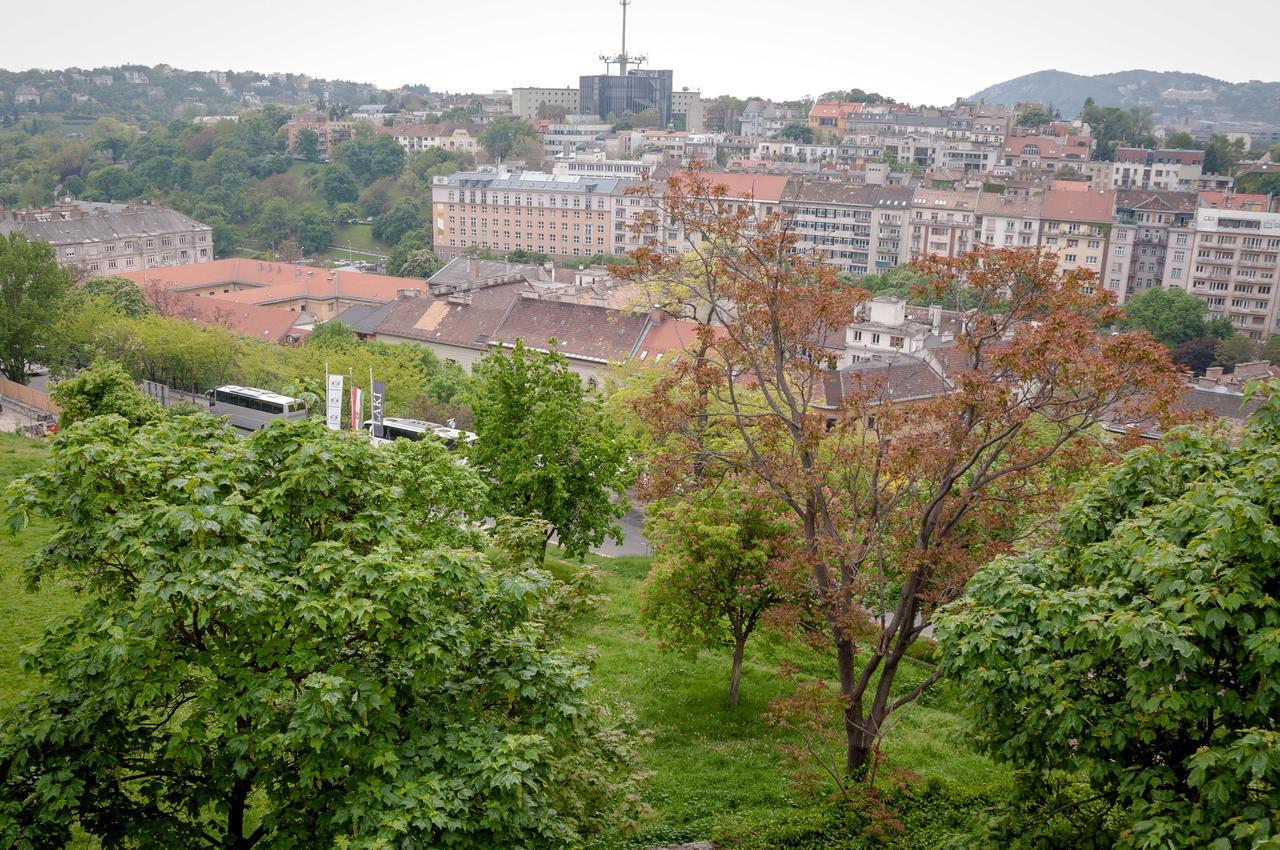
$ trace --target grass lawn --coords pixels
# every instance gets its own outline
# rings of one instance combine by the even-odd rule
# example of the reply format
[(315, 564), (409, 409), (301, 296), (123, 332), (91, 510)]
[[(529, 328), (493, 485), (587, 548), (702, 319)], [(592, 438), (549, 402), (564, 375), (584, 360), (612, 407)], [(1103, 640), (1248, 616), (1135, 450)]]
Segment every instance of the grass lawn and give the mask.
[(357, 252), (371, 253), (386, 256), (390, 251), (390, 246), (374, 238), (372, 234), (372, 224), (344, 224), (334, 228), (333, 244), (343, 249), (339, 254), (345, 255), (345, 250), (349, 243), (352, 249)]
[[(641, 727), (653, 733), (652, 743), (645, 748), (645, 767), (654, 773), (646, 793), (654, 814), (643, 831), (625, 846), (642, 847), (712, 838), (738, 820), (767, 820), (811, 801), (791, 790), (779, 746), (789, 740), (783, 731), (769, 725), (763, 715), (769, 701), (787, 692), (789, 686), (777, 674), (777, 662), (797, 657), (796, 648), (755, 638), (748, 644), (738, 709), (729, 710), (726, 705), (729, 665), (728, 651), (703, 653), (695, 660), (683, 655), (658, 652), (653, 639), (644, 637), (637, 619), (640, 585), (648, 570), (648, 558), (596, 558), (609, 601), (599, 617), (584, 622), (573, 643), (598, 655), (594, 680), (602, 697), (632, 706)], [(999, 783), (1005, 772), (965, 746), (953, 698), (944, 688), (930, 693), (925, 702), (904, 710), (885, 747), (890, 766), (966, 786)], [(812, 655), (800, 666), (819, 675), (833, 677), (834, 664)], [(900, 675), (904, 687), (927, 674), (919, 665), (908, 665)], [(557, 562), (552, 568), (562, 574), (573, 566)]]
[[(34, 677), (18, 671), (17, 662), (21, 648), (37, 641), (48, 624), (76, 610), (78, 602), (70, 588), (48, 581), (35, 594), (27, 591), (18, 568), (22, 561), (42, 544), (48, 532), (48, 523), (38, 522), (15, 536), (6, 529), (0, 530), (0, 712), (35, 683)], [(43, 442), (0, 432), (0, 491), (12, 480), (38, 466), (48, 454)]]

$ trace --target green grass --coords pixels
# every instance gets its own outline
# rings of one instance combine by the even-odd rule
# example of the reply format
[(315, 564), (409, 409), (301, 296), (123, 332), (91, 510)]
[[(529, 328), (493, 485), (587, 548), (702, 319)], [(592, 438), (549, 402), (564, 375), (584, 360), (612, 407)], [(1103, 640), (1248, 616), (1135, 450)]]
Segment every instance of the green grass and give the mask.
[(372, 234), (372, 224), (348, 224), (335, 227), (333, 240), (333, 244), (343, 249), (340, 253), (345, 254), (345, 248), (349, 243), (354, 251), (385, 255), (389, 253), (391, 247), (374, 238)]
[[(79, 603), (71, 589), (55, 582), (46, 582), (34, 593), (27, 591), (19, 568), (21, 563), (41, 545), (49, 532), (49, 524), (36, 522), (15, 536), (6, 529), (0, 531), (0, 712), (37, 683), (35, 677), (18, 670), (18, 658), (22, 648), (37, 641), (49, 624), (76, 611)], [(48, 451), (42, 442), (6, 433), (0, 433), (0, 491), (13, 479), (35, 468), (45, 459)]]
[[(813, 802), (791, 789), (779, 746), (791, 740), (763, 718), (768, 702), (788, 692), (789, 685), (778, 674), (778, 662), (799, 659), (802, 670), (833, 678), (833, 662), (800, 652), (792, 645), (755, 638), (748, 644), (739, 706), (731, 711), (726, 704), (729, 664), (728, 652), (706, 652), (693, 659), (685, 655), (659, 652), (653, 640), (644, 636), (638, 618), (640, 585), (648, 569), (648, 558), (596, 558), (608, 602), (599, 616), (586, 620), (573, 640), (575, 647), (596, 652), (595, 684), (601, 696), (632, 707), (641, 727), (652, 732), (652, 742), (644, 748), (645, 767), (653, 773), (646, 796), (654, 812), (632, 846), (640, 847), (710, 838), (733, 821), (764, 821)], [(885, 746), (889, 766), (969, 787), (1003, 781), (1004, 772), (965, 745), (955, 697), (944, 688), (930, 693), (928, 699), (903, 711)], [(916, 681), (928, 673), (918, 665), (908, 665), (900, 677)], [(552, 561), (553, 570), (562, 574), (573, 566)]]

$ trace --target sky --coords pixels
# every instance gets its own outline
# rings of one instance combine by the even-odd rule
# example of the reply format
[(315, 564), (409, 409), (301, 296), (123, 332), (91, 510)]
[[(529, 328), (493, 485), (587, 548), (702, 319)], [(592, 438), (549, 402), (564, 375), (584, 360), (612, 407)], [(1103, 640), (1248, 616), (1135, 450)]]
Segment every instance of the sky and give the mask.
[[(1204, 0), (1166, 0), (1158, 5), (1081, 0), (1067, 7), (1030, 4), (959, 4), (950, 0), (635, 0), (628, 10), (627, 45), (631, 53), (648, 55), (647, 67), (673, 69), (676, 88), (701, 89), (705, 98), (723, 94), (791, 99), (835, 89), (861, 88), (911, 103), (943, 105), (1002, 81), (1048, 67), (1087, 75), (1134, 68), (1196, 72), (1236, 82), (1280, 77), (1273, 50), (1240, 48), (1236, 40), (1252, 22), (1275, 25), (1274, 0), (1239, 0), (1231, 5), (1227, 30), (1204, 31)], [(56, 3), (11, 1), (0, 66), (12, 70), (166, 63), (185, 69), (278, 71), (371, 82), (387, 88), (415, 82), (442, 91), (490, 91), (521, 86), (576, 86), (578, 74), (604, 72), (598, 56), (620, 50), (621, 10), (616, 0), (557, 0), (551, 4), (494, 0), (305, 0), (220, 0), (210, 3), (183, 3), (176, 0), (60, 0)]]

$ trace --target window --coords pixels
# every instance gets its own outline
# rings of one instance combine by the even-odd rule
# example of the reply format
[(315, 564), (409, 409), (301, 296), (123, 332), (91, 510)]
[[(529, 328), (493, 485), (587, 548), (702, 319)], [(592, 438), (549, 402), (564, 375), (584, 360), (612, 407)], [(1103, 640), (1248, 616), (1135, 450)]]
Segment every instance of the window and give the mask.
[(871, 343), (874, 345), (879, 345), (881, 341), (881, 334), (877, 333), (872, 334)]
[(1125, 246), (1117, 245), (1114, 249), (1114, 256), (1121, 257), (1125, 256), (1126, 249)]
[(904, 337), (898, 336), (890, 336), (890, 347), (899, 349), (903, 347), (904, 343)]
[(1077, 260), (1077, 255), (1073, 254), (1065, 254), (1064, 257), (1064, 261), (1068, 263), (1075, 263)]

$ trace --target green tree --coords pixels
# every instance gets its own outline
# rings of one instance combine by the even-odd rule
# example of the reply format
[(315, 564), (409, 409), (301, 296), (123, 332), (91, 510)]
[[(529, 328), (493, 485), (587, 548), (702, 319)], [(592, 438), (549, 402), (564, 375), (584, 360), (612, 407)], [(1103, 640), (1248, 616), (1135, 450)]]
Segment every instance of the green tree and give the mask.
[(732, 650), (728, 706), (737, 707), (745, 645), (769, 610), (783, 602), (803, 584), (804, 566), (796, 570), (799, 536), (793, 520), (773, 497), (733, 475), (712, 489), (683, 500), (650, 505), (646, 532), (654, 548), (654, 561), (644, 585), (643, 620), (664, 646), (687, 651), (696, 656), (700, 650), (723, 647)]
[(70, 378), (58, 382), (51, 391), (51, 397), (61, 408), (59, 423), (64, 429), (79, 421), (92, 417), (112, 414), (123, 417), (131, 426), (138, 426), (158, 419), (163, 411), (158, 402), (141, 394), (131, 377), (119, 363), (100, 357), (87, 369)]
[(394, 246), (408, 233), (422, 226), (423, 222), (421, 211), (415, 202), (407, 199), (396, 204), (391, 210), (375, 219), (372, 228), (372, 237)]
[(1021, 127), (1037, 127), (1052, 123), (1054, 119), (1053, 115), (1049, 112), (1041, 108), (1036, 107), (1024, 111), (1018, 118), (1017, 125)]
[(265, 203), (258, 215), (254, 230), (255, 235), (260, 242), (278, 247), (282, 242), (297, 231), (293, 208), (290, 203), (280, 198), (272, 198)]
[(814, 140), (814, 133), (812, 128), (800, 123), (791, 123), (784, 127), (779, 134), (781, 138), (805, 144), (812, 144)]
[(354, 176), (349, 168), (336, 162), (326, 167), (323, 173), (322, 182), (322, 194), (326, 202), (332, 207), (344, 203), (355, 203), (359, 196), (359, 187)]
[(1266, 341), (1260, 345), (1258, 354), (1259, 358), (1270, 362), (1274, 365), (1280, 365), (1280, 334), (1274, 334)]
[(1246, 152), (1246, 147), (1243, 139), (1239, 138), (1232, 140), (1223, 135), (1213, 134), (1205, 148), (1205, 157), (1203, 167), (1205, 173), (1210, 174), (1229, 175)]
[(1084, 771), (1096, 794), (1120, 806), (1127, 822), (1121, 848), (1260, 848), (1273, 846), (1280, 829), (1280, 691), (1274, 686), (1280, 655), (1280, 383), (1272, 382), (1266, 402), (1252, 415), (1241, 440), (1219, 432), (1177, 431), (1157, 446), (1141, 448), (1083, 493), (1062, 515), (1057, 539), (1049, 548), (997, 559), (970, 581), (968, 593), (937, 618), (943, 670), (965, 687), (979, 744), (1000, 762), (1035, 771)]
[(1152, 336), (1167, 347), (1172, 348), (1190, 340), (1205, 336), (1206, 330), (1204, 320), (1205, 302), (1182, 289), (1153, 288), (1127, 301), (1123, 308), (1125, 317), (1122, 324), (1125, 329), (1141, 329), (1150, 332)]
[(410, 252), (398, 269), (397, 274), (408, 277), (414, 277), (428, 279), (442, 268), (443, 262), (434, 252), (424, 247)]
[[(328, 431), (316, 422), (279, 424), (244, 439), (207, 416), (178, 416), (135, 430), (115, 416), (75, 424), (56, 442), (51, 462), (16, 485), (10, 498), (16, 525), (43, 516), (57, 524), (52, 541), (27, 566), (30, 580), (69, 580), (88, 594), (83, 609), (52, 629), (26, 661), (42, 685), (0, 721), (0, 842), (16, 846), (67, 847), (74, 824), (103, 844), (145, 848), (574, 846), (624, 812), (615, 806), (635, 794), (630, 741), (589, 698), (586, 666), (561, 648), (552, 621), (557, 583), (522, 561), (499, 571), (480, 553), (448, 549), (399, 509), (405, 474), (368, 443)], [(408, 456), (432, 467), (418, 475), (454, 475), (451, 457)]]
[(305, 127), (297, 132), (292, 152), (294, 156), (309, 162), (316, 162), (320, 161), (319, 137), (316, 131)]
[(390, 251), (387, 263), (387, 273), (391, 275), (401, 275), (403, 266), (414, 251), (425, 249), (429, 250), (433, 247), (430, 230), (425, 227), (419, 227), (404, 234)]
[(531, 124), (518, 119), (502, 116), (489, 123), (479, 135), (479, 141), (493, 160), (504, 160), (523, 142), (536, 140), (536, 134)]
[(323, 322), (317, 323), (306, 339), (306, 345), (324, 348), (338, 348), (352, 343), (354, 339), (352, 328), (336, 318)]
[(103, 299), (120, 309), (126, 316), (137, 317), (149, 312), (150, 308), (140, 288), (131, 279), (120, 277), (94, 277), (86, 280), (80, 285), (80, 292), (87, 296)]
[(1225, 367), (1229, 372), (1239, 363), (1254, 359), (1257, 347), (1253, 341), (1245, 335), (1238, 333), (1230, 337), (1219, 341), (1215, 348), (1213, 365)]
[(87, 180), (86, 187), (90, 198), (97, 201), (126, 201), (141, 195), (145, 188), (142, 182), (128, 171), (115, 166), (110, 166), (93, 172)]
[(620, 427), (605, 415), (599, 400), (585, 391), (580, 377), (570, 369), (564, 354), (530, 351), (519, 340), (510, 352), (497, 350), (476, 366), (470, 400), (478, 438), (471, 450), (471, 459), (490, 484), (490, 514), (542, 519), (571, 557), (580, 557), (609, 537), (621, 541), (620, 519), (629, 507), (626, 492), (634, 479), (627, 441)]
[(71, 275), (57, 265), (53, 249), (46, 241), (28, 239), (22, 233), (14, 232), (7, 235), (0, 235), (0, 369), (10, 380), (26, 384), (28, 365), (37, 361), (49, 342), (59, 307), (70, 287)]
[(1199, 148), (1190, 134), (1182, 131), (1170, 133), (1164, 140), (1164, 145), (1166, 148), (1187, 150)]
[(318, 205), (310, 205), (305, 207), (299, 212), (296, 222), (296, 230), (300, 245), (306, 253), (314, 253), (324, 250), (333, 242), (334, 234), (333, 224), (327, 211)]

